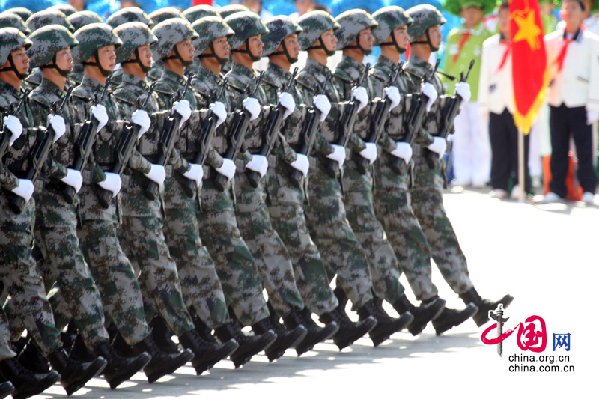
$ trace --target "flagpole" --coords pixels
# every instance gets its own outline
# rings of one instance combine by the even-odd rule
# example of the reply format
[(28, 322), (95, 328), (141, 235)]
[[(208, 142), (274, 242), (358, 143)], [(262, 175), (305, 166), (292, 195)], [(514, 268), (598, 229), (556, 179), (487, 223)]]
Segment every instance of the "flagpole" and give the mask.
[(518, 172), (518, 177), (520, 194), (520, 198), (519, 203), (525, 203), (525, 197), (526, 193), (525, 188), (525, 178), (524, 158), (525, 160), (524, 153), (524, 135), (522, 130), (518, 128), (518, 166), (519, 164)]

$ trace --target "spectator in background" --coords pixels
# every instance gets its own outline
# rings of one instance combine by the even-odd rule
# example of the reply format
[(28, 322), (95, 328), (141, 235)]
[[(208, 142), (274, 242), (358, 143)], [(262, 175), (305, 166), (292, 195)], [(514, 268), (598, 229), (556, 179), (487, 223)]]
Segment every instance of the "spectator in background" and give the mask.
[(444, 78), (444, 83), (449, 93), (453, 93), (455, 83), (459, 78), (460, 72), (466, 72), (471, 60), (475, 59), (475, 63), (468, 80), (472, 91), (472, 96), (469, 103), (464, 105), (454, 122), (454, 139), (453, 150), (455, 181), (455, 185), (466, 186), (482, 187), (489, 181), (490, 161), (490, 149), (488, 131), (485, 122), (479, 113), (478, 94), (478, 82), (480, 71), (480, 58), (483, 42), (492, 35), (482, 24), (484, 15), (492, 12), (496, 3), (495, 0), (445, 0), (444, 6), (450, 13), (461, 16), (464, 20), (463, 25), (451, 31), (447, 39), (447, 50), (443, 70), (447, 74), (458, 78), (453, 81), (448, 78)]
[(545, 35), (546, 35), (556, 30), (558, 20), (553, 12), (555, 7), (559, 0), (539, 0), (540, 7), (542, 20), (543, 21), (544, 31)]
[(585, 19), (583, 23), (587, 30), (599, 36), (599, 0), (582, 0), (585, 7), (583, 14)]

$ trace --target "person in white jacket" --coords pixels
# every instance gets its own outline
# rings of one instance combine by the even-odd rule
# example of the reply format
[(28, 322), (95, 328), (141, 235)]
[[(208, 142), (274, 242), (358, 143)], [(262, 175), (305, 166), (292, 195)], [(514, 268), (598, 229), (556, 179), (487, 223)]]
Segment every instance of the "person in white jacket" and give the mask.
[(583, 201), (588, 204), (594, 203), (594, 197), (597, 181), (593, 165), (592, 124), (599, 119), (599, 37), (585, 29), (582, 24), (584, 17), (584, 3), (580, 0), (564, 0), (560, 14), (565, 27), (545, 36), (545, 41), (549, 74), (549, 85), (548, 102), (550, 106), (550, 131), (552, 150), (550, 166), (551, 173), (550, 192), (544, 197), (543, 202), (548, 203), (560, 201), (566, 196), (567, 190), (565, 182), (568, 169), (568, 152), (570, 148), (570, 137), (574, 140), (578, 162), (577, 176), (583, 191)]

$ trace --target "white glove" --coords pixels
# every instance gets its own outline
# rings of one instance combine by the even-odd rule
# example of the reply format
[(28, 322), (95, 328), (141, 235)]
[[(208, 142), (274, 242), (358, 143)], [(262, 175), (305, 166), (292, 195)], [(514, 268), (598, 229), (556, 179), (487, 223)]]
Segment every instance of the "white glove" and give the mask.
[(368, 104), (368, 96), (367, 92), (365, 88), (361, 86), (353, 88), (351, 94), (351, 99), (355, 99), (359, 102), (359, 106), (358, 111), (359, 111)]
[(250, 169), (259, 173), (263, 178), (267, 171), (268, 167), (268, 161), (266, 157), (261, 155), (252, 155), (252, 159), (246, 166), (246, 168)]
[(220, 102), (221, 101), (217, 101), (215, 102), (210, 104), (209, 109), (213, 111), (216, 115), (218, 119), (216, 126), (220, 126), (226, 119), (227, 113), (224, 103)]
[(108, 115), (107, 114), (105, 106), (99, 104), (95, 106), (92, 106), (91, 110), (91, 114), (96, 118), (99, 123), (98, 124), (97, 131), (100, 131), (107, 123), (109, 119)]
[(455, 87), (455, 91), (456, 95), (459, 95), (462, 99), (462, 106), (467, 103), (469, 102), (471, 95), (470, 87), (468, 83), (466, 82), (458, 82)]
[(449, 134), (447, 137), (447, 142), (453, 142), (454, 138), (454, 135), (453, 134)]
[(428, 149), (438, 154), (441, 156), (445, 153), (446, 149), (446, 141), (444, 138), (438, 137), (434, 137), (434, 142), (428, 146)]
[(22, 198), (27, 202), (29, 201), (34, 191), (34, 186), (31, 180), (22, 179), (18, 179), (18, 186), (14, 189), (11, 191)]
[(412, 157), (413, 153), (412, 147), (411, 147), (409, 143), (403, 142), (396, 142), (396, 149), (390, 153), (396, 157), (401, 158), (407, 163), (409, 162)]
[[(599, 120), (599, 112), (594, 110), (587, 110), (587, 124), (591, 125), (592, 124), (598, 120)], [(12, 140), (11, 143), (12, 145)]]
[(291, 165), (294, 168), (302, 172), (303, 175), (306, 176), (308, 172), (309, 168), (309, 161), (308, 159), (305, 155), (297, 153), (299, 154), (296, 154), (296, 161), (292, 162)]
[(58, 141), (64, 134), (66, 132), (66, 128), (64, 120), (60, 115), (52, 115), (49, 119), (49, 123), (52, 127), (55, 133), (54, 142)]
[(326, 96), (322, 94), (318, 94), (314, 99), (314, 105), (321, 113), (320, 121), (323, 122), (326, 118), (329, 112), (330, 112), (331, 106), (330, 102)]
[(235, 174), (236, 169), (236, 165), (235, 164), (231, 159), (223, 158), (223, 164), (220, 168), (216, 168), (216, 171), (221, 174), (227, 177), (229, 180), (233, 178)]
[(342, 146), (336, 145), (334, 144), (332, 145), (334, 152), (328, 155), (327, 154), (327, 158), (337, 161), (340, 167), (344, 164), (346, 152), (345, 154), (345, 148)]
[(257, 119), (260, 114), (261, 110), (261, 106), (259, 102), (256, 98), (252, 97), (249, 97), (243, 100), (243, 108), (248, 111), (249, 111), (251, 115), (251, 120)]
[(203, 177), (204, 173), (203, 171), (203, 167), (197, 164), (190, 163), (190, 170), (189, 170), (183, 174), (183, 176), (190, 180), (191, 180), (195, 181), (198, 188), (201, 184)]
[(61, 181), (74, 188), (77, 193), (80, 191), (82, 184), (82, 175), (79, 171), (69, 168), (67, 170), (67, 176), (61, 179)]
[(150, 171), (146, 174), (145, 173), (146, 177), (156, 183), (161, 187), (163, 186), (165, 179), (165, 170), (164, 166), (155, 164), (152, 164), (151, 167)]
[(422, 84), (421, 90), (422, 94), (426, 95), (428, 99), (426, 111), (429, 113), (431, 109), (434, 102), (436, 101), (438, 94), (435, 88), (432, 84), (426, 82)]
[(148, 114), (145, 110), (139, 109), (133, 113), (131, 118), (131, 122), (139, 126), (140, 126), (138, 137), (139, 138), (148, 131), (151, 123), (150, 118)]
[(4, 127), (9, 130), (10, 130), (11, 134), (10, 143), (11, 147), (15, 140), (19, 138), (22, 133), (22, 125), (20, 121), (17, 117), (13, 115), (8, 116), (4, 117)]
[(294, 112), (295, 108), (295, 102), (293, 97), (290, 93), (286, 92), (284, 92), (279, 94), (278, 99), (278, 103), (284, 107), (285, 109), (284, 119), (286, 119), (290, 114)]
[(181, 116), (180, 127), (188, 120), (192, 112), (190, 106), (189, 102), (186, 100), (181, 100), (179, 101), (174, 103), (173, 106), (173, 110), (179, 114)]
[(368, 142), (364, 144), (366, 144), (366, 148), (360, 152), (360, 155), (364, 158), (370, 161), (370, 165), (371, 164), (377, 159), (377, 148), (376, 144)]
[(390, 86), (384, 89), (384, 97), (388, 98), (391, 100), (391, 104), (389, 109), (392, 109), (399, 105), (401, 98), (401, 96), (397, 87), (395, 86)]
[(97, 184), (104, 189), (112, 192), (114, 197), (120, 192), (122, 183), (120, 175), (108, 172), (105, 172), (106, 178), (107, 179)]

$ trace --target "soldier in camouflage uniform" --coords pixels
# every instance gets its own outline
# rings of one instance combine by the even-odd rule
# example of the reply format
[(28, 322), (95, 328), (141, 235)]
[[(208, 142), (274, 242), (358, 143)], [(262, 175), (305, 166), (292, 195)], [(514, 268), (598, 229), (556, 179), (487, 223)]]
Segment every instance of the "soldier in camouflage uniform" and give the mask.
[[(22, 328), (26, 328), (44, 356), (49, 360), (55, 370), (61, 374), (61, 382), (69, 395), (76, 391), (95, 375), (103, 370), (107, 363), (101, 356), (88, 363), (81, 363), (69, 360), (60, 340), (60, 333), (55, 326), (53, 314), (38, 270), (32, 256), (32, 252), (35, 201), (31, 197), (35, 188), (31, 181), (25, 179), (30, 166), (29, 153), (37, 140), (43, 138), (46, 133), (45, 129), (37, 128), (27, 98), (17, 116), (11, 115), (4, 119), (4, 134), (11, 134), (12, 146), (7, 151), (2, 164), (0, 202), (0, 244), (1, 266), (0, 270), (2, 286), (10, 296), (10, 300), (4, 306), (11, 324), (11, 340), (15, 341), (21, 336)], [(22, 98), (21, 86), (22, 80), (28, 75), (29, 61), (25, 50), (32, 45), (29, 40), (15, 28), (1, 28), (0, 36), (0, 109), (8, 114)], [(60, 116), (54, 116), (50, 121), (55, 130), (57, 140), (64, 134), (64, 122)], [(16, 213), (9, 204), (17, 196), (22, 198), (27, 202), (21, 213)], [(59, 178), (65, 176), (50, 160), (46, 165), (47, 173)], [(47, 386), (47, 381), (41, 378), (39, 383)]]
[[(226, 75), (228, 88), (227, 97), (227, 108), (234, 111), (243, 103), (252, 116), (252, 122), (248, 126), (243, 139), (246, 150), (242, 159), (236, 160), (237, 170), (233, 185), (235, 200), (235, 213), (239, 228), (255, 260), (258, 272), (269, 296), (269, 302), (275, 312), (281, 316), (299, 317), (299, 311), (305, 307), (295, 282), (294, 273), (289, 254), (277, 233), (272, 226), (266, 203), (266, 195), (263, 178), (267, 171), (268, 161), (260, 152), (266, 140), (262, 133), (263, 126), (269, 111), (268, 102), (262, 87), (254, 89), (257, 76), (252, 67), (253, 62), (260, 60), (263, 46), (260, 36), (268, 31), (257, 14), (250, 12), (238, 12), (224, 20), (236, 33), (230, 40), (233, 64), (230, 72)], [(308, 331), (300, 323), (288, 331), (278, 323), (278, 317), (274, 317), (275, 325), (270, 324), (267, 319), (253, 325), (253, 329), (258, 333), (262, 333), (274, 326), (279, 339), (266, 352), (271, 361), (281, 356), (286, 349), (301, 341)], [(281, 93), (287, 114), (295, 107), (293, 99), (289, 93)], [(247, 176), (252, 171), (256, 172), (259, 177), (257, 187), (253, 187)], [(261, 106), (264, 106), (261, 118), (256, 117), (260, 114)], [(278, 151), (279, 156), (284, 152), (280, 147)], [(253, 92), (253, 97), (246, 97)]]
[[(152, 22), (153, 27), (166, 20), (176, 18), (183, 18), (182, 15), (178, 9), (174, 7), (165, 7), (155, 11), (148, 16)], [(147, 73), (148, 78), (152, 81), (156, 81), (161, 78), (163, 71), (163, 63), (161, 57), (154, 56), (155, 61), (153, 66), (151, 70)]]
[[(101, 93), (106, 80), (114, 68), (115, 50), (121, 43), (109, 25), (97, 23), (80, 29), (76, 34), (79, 45), (74, 52), (74, 61), (85, 65), (85, 76), (81, 85), (76, 88), (73, 94), (74, 113), (79, 124), (92, 117), (107, 125), (97, 133), (90, 157), (83, 173), (83, 186), (79, 195), (79, 209), (80, 227), (78, 231), (81, 247), (102, 297), (106, 316), (116, 324), (120, 333), (127, 343), (132, 345), (137, 354), (146, 351), (152, 358), (144, 370), (150, 382), (172, 372), (193, 358), (191, 351), (186, 350), (181, 353), (165, 353), (157, 348), (150, 334), (150, 329), (145, 319), (141, 290), (133, 269), (119, 242), (116, 224), (121, 218), (118, 194), (121, 188), (121, 177), (111, 172), (115, 161), (115, 149), (125, 126), (114, 98), (108, 93), (104, 101), (105, 112), (103, 116), (91, 104), (97, 93)], [(152, 165), (134, 150), (127, 166), (140, 173), (149, 173)], [(97, 194), (101, 189), (110, 191), (115, 197), (106, 209), (99, 203)], [(144, 117), (133, 118), (132, 122), (144, 128)]]
[[(425, 235), (432, 257), (450, 286), (463, 300), (467, 305), (466, 309), (460, 312), (447, 308), (432, 322), (438, 335), (473, 315), (476, 323), (480, 326), (488, 320), (488, 310), (494, 310), (500, 302), (506, 308), (513, 299), (509, 294), (496, 303), (481, 299), (470, 280), (465, 257), (459, 245), (455, 233), (443, 207), (444, 163), (442, 156), (446, 148), (445, 138), (435, 137), (441, 129), (441, 115), (448, 97), (444, 95), (444, 89), (438, 75), (431, 76), (433, 68), (427, 61), (431, 53), (438, 50), (441, 42), (440, 25), (446, 21), (437, 9), (429, 5), (422, 5), (411, 8), (408, 13), (414, 21), (407, 30), (410, 36), (412, 52), (404, 70), (408, 73), (407, 88), (409, 92), (418, 93), (421, 89), (421, 81), (430, 81), (441, 95), (423, 121), (423, 125), (413, 147), (414, 158), (414, 183), (411, 194), (411, 200), (414, 212)], [(462, 98), (469, 97), (470, 90), (467, 83), (463, 82), (456, 85), (456, 91)], [(429, 157), (435, 158), (432, 168), (428, 161)]]

